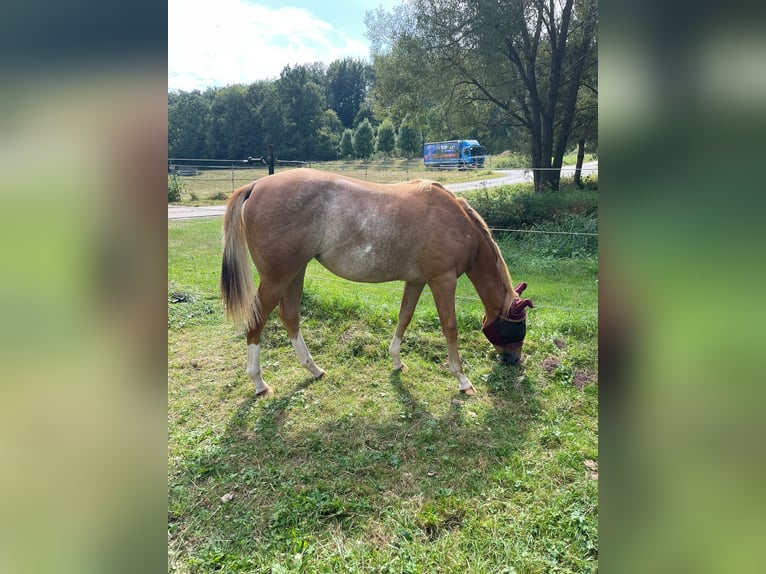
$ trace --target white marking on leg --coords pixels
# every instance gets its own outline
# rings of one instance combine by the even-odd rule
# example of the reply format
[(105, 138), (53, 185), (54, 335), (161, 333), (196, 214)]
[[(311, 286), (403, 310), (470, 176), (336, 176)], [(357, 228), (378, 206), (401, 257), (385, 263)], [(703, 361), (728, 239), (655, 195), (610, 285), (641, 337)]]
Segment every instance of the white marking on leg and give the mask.
[(270, 391), (269, 387), (265, 383), (262, 378), (260, 363), (260, 346), (256, 344), (250, 344), (247, 346), (248, 354), (247, 373), (252, 382), (254, 383), (256, 392), (258, 394)]
[(473, 386), (467, 377), (463, 374), (459, 357), (452, 356), (452, 353), (450, 353), (449, 360), (449, 370), (458, 378), (460, 391), (468, 391), (469, 389), (473, 389)]
[(317, 367), (312, 358), (309, 352), (305, 342), (300, 332), (299, 331), (295, 339), (291, 339), (292, 344), (298, 357), (301, 366), (309, 370), (314, 378), (319, 378), (325, 374), (325, 371)]
[(395, 334), (390, 344), (389, 348), (389, 352), (393, 359), (393, 364), (394, 370), (401, 370), (403, 366), (400, 356), (400, 351), (402, 340)]

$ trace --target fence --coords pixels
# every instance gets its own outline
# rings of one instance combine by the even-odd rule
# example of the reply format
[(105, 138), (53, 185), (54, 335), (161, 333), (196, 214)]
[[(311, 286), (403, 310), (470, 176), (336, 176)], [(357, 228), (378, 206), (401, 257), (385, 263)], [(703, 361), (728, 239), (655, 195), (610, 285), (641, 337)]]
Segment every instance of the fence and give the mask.
[[(461, 170), (456, 166), (435, 168), (425, 167), (422, 158), (408, 160), (380, 160), (372, 162), (361, 160), (346, 160), (317, 162), (274, 159), (274, 166), (287, 168), (312, 167), (341, 173), (365, 180), (373, 180), (380, 183), (390, 183), (410, 180), (418, 177), (434, 179), (434, 173), (462, 171), (469, 172), (476, 168)], [(256, 158), (251, 157), (244, 160), (214, 159), (170, 158), (168, 162), (168, 174), (189, 178), (196, 178), (213, 184), (225, 182), (230, 183), (232, 191), (242, 185), (267, 174), (268, 165), (266, 157)], [(492, 168), (492, 156), (487, 156), (487, 161), (482, 171), (489, 171), (499, 169), (506, 173), (514, 173), (519, 181), (531, 181), (533, 171), (554, 170), (559, 168)], [(560, 169), (562, 177), (574, 175), (576, 166), (564, 166)], [(587, 166), (582, 169), (584, 177), (592, 173), (597, 173), (597, 167)]]
[[(232, 190), (237, 187), (237, 182), (247, 183), (257, 178), (268, 175), (268, 166), (263, 158), (250, 158), (246, 160), (178, 159), (168, 159), (168, 174), (210, 182), (231, 182)], [(422, 159), (401, 161), (396, 165), (386, 165), (378, 161), (373, 163), (363, 162), (311, 162), (279, 160), (275, 158), (274, 165), (278, 167), (315, 167), (336, 172), (345, 172), (361, 179), (368, 180), (371, 173), (376, 174), (374, 180), (380, 182), (387, 179), (380, 174), (393, 175), (393, 181), (405, 181), (415, 174), (445, 170), (453, 170), (457, 168), (425, 168), (422, 163)], [(516, 229), (490, 227), (491, 232), (563, 235), (597, 237), (598, 233), (570, 231), (534, 229)], [(597, 313), (598, 309), (564, 307), (537, 305), (535, 309), (546, 309), (572, 312)], [(504, 172), (514, 172), (523, 180), (529, 180), (535, 168), (503, 169)], [(562, 166), (561, 171), (562, 177), (575, 172), (575, 166)], [(590, 166), (583, 169), (583, 176), (599, 172), (597, 167)], [(324, 278), (320, 281), (344, 282), (342, 279)], [(478, 298), (456, 296), (457, 299), (478, 301)], [(215, 177), (227, 171), (227, 177)], [(392, 287), (391, 291), (401, 292)]]

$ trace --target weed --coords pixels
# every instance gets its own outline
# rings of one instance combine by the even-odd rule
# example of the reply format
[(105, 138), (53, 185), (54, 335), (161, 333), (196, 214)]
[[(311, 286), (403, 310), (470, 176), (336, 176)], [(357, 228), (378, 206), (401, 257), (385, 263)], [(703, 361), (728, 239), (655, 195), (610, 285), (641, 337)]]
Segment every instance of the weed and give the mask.
[(174, 175), (168, 175), (168, 203), (177, 202), (181, 201), (182, 194), (185, 190), (183, 182), (179, 179), (177, 175), (173, 174)]
[(229, 196), (225, 192), (221, 191), (218, 191), (208, 196), (208, 199), (215, 201), (223, 201), (227, 200)]

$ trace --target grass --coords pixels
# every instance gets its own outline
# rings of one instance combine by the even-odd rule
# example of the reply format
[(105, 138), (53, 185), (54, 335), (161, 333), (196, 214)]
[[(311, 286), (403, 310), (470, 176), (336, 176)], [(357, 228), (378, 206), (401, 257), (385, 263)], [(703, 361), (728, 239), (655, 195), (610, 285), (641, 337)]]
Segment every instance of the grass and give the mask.
[(458, 291), (459, 344), (466, 372), (479, 394), (469, 399), (458, 394), (456, 379), (445, 369), (446, 351), (430, 292), (425, 291), (403, 343), (402, 358), (410, 368), (405, 374), (393, 374), (387, 348), (397, 320), (401, 284), (361, 285), (337, 279), (314, 262), (308, 267), (301, 329), (317, 364), (327, 370), (326, 378), (314, 382), (300, 366), (275, 313), (263, 333), (263, 375), (277, 394), (269, 400), (257, 400), (245, 371), (246, 352), (243, 332), (225, 321), (216, 295), (220, 260), (220, 218), (169, 221), (168, 284), (169, 388), (168, 567), (171, 572), (401, 572), (419, 573), (454, 572), (503, 573), (592, 572), (597, 570), (597, 370), (597, 262), (593, 248), (572, 258), (536, 253), (528, 240), (498, 239), (515, 281), (526, 280), (536, 308), (530, 311), (524, 366), (507, 368), (496, 363), (480, 329), (482, 307), (466, 277), (461, 279)]

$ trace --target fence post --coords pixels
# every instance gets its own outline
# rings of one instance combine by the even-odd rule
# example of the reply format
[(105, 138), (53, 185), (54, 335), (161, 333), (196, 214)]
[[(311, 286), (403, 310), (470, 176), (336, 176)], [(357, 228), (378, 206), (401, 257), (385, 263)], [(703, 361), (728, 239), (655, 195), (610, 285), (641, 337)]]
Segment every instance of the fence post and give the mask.
[(231, 163), (231, 175), (232, 191), (236, 190), (235, 189), (234, 169), (234, 165), (235, 164)]

